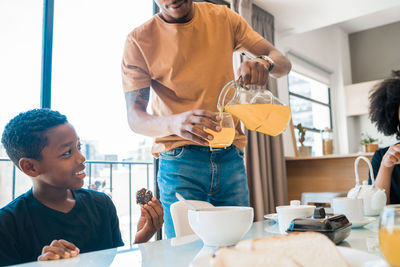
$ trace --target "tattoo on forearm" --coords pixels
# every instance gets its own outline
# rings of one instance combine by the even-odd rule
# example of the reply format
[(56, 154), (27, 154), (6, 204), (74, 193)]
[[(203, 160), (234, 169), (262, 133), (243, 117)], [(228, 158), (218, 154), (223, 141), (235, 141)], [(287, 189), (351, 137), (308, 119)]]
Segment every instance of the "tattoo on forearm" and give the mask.
[(128, 107), (132, 105), (132, 104), (141, 106), (142, 108), (146, 109), (147, 105), (149, 101), (150, 92), (150, 88), (142, 88), (142, 89), (131, 91), (133, 92), (126, 93), (126, 103)]

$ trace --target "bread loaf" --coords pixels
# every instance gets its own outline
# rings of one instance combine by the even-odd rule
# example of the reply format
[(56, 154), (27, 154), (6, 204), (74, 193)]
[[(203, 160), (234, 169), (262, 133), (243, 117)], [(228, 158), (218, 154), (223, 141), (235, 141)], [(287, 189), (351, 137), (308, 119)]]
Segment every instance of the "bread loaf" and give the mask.
[(245, 266), (253, 267), (274, 267), (278, 266), (283, 267), (298, 267), (302, 266), (298, 264), (291, 258), (282, 258), (282, 257), (260, 251), (241, 251), (234, 248), (229, 248), (225, 247), (218, 250), (215, 256), (212, 260), (212, 267), (247, 267)]
[(293, 233), (285, 235), (266, 237), (241, 241), (233, 248), (224, 248), (217, 251), (213, 261), (213, 267), (224, 267), (249, 266), (253, 267), (266, 266), (293, 266), (316, 267), (324, 266), (325, 267), (334, 267), (349, 266), (345, 261), (333, 242), (323, 234), (312, 232), (306, 232), (302, 233)]

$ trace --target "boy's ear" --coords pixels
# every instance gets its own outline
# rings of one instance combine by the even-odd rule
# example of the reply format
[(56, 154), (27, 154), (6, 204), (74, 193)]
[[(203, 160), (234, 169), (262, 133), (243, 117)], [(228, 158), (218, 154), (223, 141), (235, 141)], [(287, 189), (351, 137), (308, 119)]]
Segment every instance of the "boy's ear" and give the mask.
[(37, 177), (40, 173), (37, 165), (38, 161), (34, 159), (28, 158), (21, 158), (19, 161), (19, 168), (27, 175), (31, 177)]

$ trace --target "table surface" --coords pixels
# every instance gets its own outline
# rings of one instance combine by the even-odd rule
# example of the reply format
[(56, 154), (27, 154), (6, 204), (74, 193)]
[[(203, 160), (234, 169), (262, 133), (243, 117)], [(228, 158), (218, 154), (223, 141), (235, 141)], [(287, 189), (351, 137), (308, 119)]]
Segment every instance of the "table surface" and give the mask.
[[(136, 245), (104, 250), (81, 254), (74, 258), (54, 261), (40, 262), (34, 262), (18, 265), (19, 266), (29, 267), (78, 266), (132, 266), (157, 267), (162, 266), (187, 267), (203, 249), (203, 242), (195, 235), (191, 235), (182, 237), (162, 240)], [(352, 228), (350, 236), (339, 245), (363, 251), (382, 257), (379, 249), (378, 234), (378, 217), (375, 217), (376, 221), (361, 228)], [(254, 223), (249, 231), (242, 239), (276, 235), (280, 233), (276, 224), (269, 220)]]

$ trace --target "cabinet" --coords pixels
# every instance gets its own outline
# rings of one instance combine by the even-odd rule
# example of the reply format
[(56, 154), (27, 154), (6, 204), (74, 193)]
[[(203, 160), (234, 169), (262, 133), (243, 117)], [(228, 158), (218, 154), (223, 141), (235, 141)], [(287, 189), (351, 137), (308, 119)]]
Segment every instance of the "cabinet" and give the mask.
[[(374, 153), (363, 153), (359, 154), (337, 155), (331, 155), (316, 157), (285, 157), (287, 177), (288, 195), (289, 200), (301, 199), (301, 194), (304, 192), (346, 192), (355, 186), (355, 182), (354, 163), (356, 158), (361, 155), (367, 157), (370, 161)], [(369, 169), (367, 164), (361, 161), (358, 168), (360, 181), (368, 179)]]

